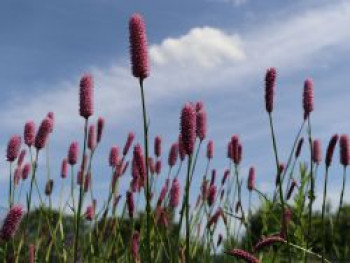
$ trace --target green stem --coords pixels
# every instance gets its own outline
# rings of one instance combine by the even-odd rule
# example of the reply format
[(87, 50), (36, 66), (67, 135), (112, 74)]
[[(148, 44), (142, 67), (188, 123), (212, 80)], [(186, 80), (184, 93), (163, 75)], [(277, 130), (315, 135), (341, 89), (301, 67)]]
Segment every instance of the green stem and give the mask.
[(344, 164), (343, 171), (343, 180), (342, 189), (340, 197), (339, 207), (338, 209), (336, 221), (338, 223), (339, 221), (341, 210), (343, 202), (344, 191), (346, 182), (346, 167)]
[[(83, 203), (83, 197), (84, 193), (83, 189), (84, 185), (84, 171), (82, 171), (81, 178), (81, 180), (79, 188), (79, 194), (78, 209), (76, 215), (76, 226), (75, 233), (74, 252), (74, 258), (73, 262), (77, 262), (78, 250), (79, 233), (80, 217), (81, 211)], [(85, 155), (86, 147), (87, 135), (88, 123), (88, 119), (85, 119), (84, 132), (84, 140), (82, 156), (82, 162)]]
[(185, 204), (186, 210), (186, 249), (185, 251), (186, 263), (189, 263), (190, 261), (190, 254), (189, 250), (190, 238), (190, 231), (189, 212), (189, 197), (190, 183), (191, 165), (192, 157), (190, 154), (188, 157), (188, 158), (187, 180), (186, 181), (186, 197), (185, 195), (186, 201), (186, 206)]
[(325, 261), (325, 224), (324, 220), (325, 214), (325, 208), (327, 192), (327, 187), (328, 175), (328, 171), (329, 167), (327, 165), (326, 169), (324, 185), (323, 197), (322, 210), (322, 263), (326, 262)]
[(151, 240), (150, 236), (151, 236), (150, 232), (151, 228), (150, 223), (151, 223), (151, 219), (150, 214), (151, 216), (150, 197), (149, 175), (148, 150), (148, 134), (147, 115), (145, 102), (145, 98), (143, 84), (143, 80), (141, 77), (139, 81), (141, 93), (141, 98), (143, 115), (144, 137), (145, 156), (146, 168), (146, 226), (147, 230), (146, 234), (147, 254), (147, 261), (150, 263), (152, 262), (151, 251)]

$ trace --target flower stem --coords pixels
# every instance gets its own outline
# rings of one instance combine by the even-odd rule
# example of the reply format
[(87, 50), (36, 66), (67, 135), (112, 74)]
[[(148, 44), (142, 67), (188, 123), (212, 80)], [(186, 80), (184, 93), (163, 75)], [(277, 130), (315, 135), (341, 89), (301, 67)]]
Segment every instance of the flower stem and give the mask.
[(342, 190), (341, 192), (339, 205), (337, 215), (336, 222), (338, 223), (339, 221), (341, 210), (343, 202), (344, 191), (346, 182), (346, 166), (344, 166), (343, 169), (343, 179)]
[(152, 262), (151, 251), (151, 241), (150, 234), (151, 226), (150, 228), (151, 218), (150, 196), (149, 174), (148, 152), (148, 127), (146, 107), (145, 102), (145, 98), (143, 84), (143, 78), (140, 78), (139, 85), (140, 83), (141, 94), (141, 98), (143, 114), (144, 137), (145, 156), (146, 170), (146, 226), (147, 230), (146, 234), (147, 254), (147, 260), (149, 263)]
[[(82, 171), (81, 176), (81, 180), (80, 185), (78, 207), (76, 215), (76, 226), (75, 233), (74, 252), (74, 258), (73, 262), (77, 262), (78, 250), (79, 230), (80, 220), (80, 216), (82, 208), (83, 202), (83, 197), (84, 193), (83, 189), (84, 183), (84, 171)], [(88, 119), (85, 119), (84, 132), (84, 140), (82, 156), (82, 162), (85, 155), (86, 147), (87, 135), (88, 123)]]
[(327, 192), (327, 187), (328, 175), (328, 171), (329, 167), (327, 165), (326, 169), (324, 185), (323, 197), (322, 210), (322, 263), (326, 262), (325, 261), (325, 225), (324, 221), (325, 213), (325, 207)]
[(186, 206), (185, 204), (186, 210), (186, 251), (185, 249), (186, 254), (185, 255), (186, 259), (186, 263), (189, 263), (190, 261), (189, 245), (190, 235), (189, 215), (189, 199), (190, 181), (191, 165), (192, 157), (190, 154), (188, 157), (187, 182), (186, 180)]

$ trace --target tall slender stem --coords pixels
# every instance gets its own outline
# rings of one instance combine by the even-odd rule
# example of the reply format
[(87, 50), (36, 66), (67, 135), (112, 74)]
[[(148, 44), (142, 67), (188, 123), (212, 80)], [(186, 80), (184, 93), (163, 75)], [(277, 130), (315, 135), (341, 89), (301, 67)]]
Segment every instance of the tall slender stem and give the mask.
[[(315, 197), (314, 194), (314, 187), (315, 181), (314, 183), (313, 164), (314, 164), (313, 159), (313, 145), (311, 129), (310, 115), (308, 118), (308, 137), (310, 149), (310, 184), (309, 203), (308, 223), (308, 238), (306, 246), (307, 250), (309, 247), (309, 246), (311, 239), (311, 234), (312, 216), (312, 208)], [(307, 262), (307, 257), (306, 260)]]
[(324, 185), (323, 197), (322, 210), (322, 263), (326, 262), (325, 261), (325, 224), (324, 220), (325, 214), (325, 208), (327, 192), (327, 187), (328, 175), (328, 171), (329, 167), (327, 165), (326, 169)]
[[(270, 112), (269, 114), (269, 118), (271, 133), (273, 143), (273, 147), (275, 156), (276, 166), (277, 171), (277, 175), (279, 178), (279, 186), (277, 186), (279, 189), (280, 200), (282, 208), (282, 216), (284, 216), (285, 212), (285, 205), (284, 200), (282, 183), (283, 183), (281, 179), (281, 172), (279, 168), (279, 163), (277, 147), (276, 141), (273, 124), (272, 118), (272, 114)], [(289, 245), (288, 227), (286, 227), (285, 231), (288, 249), (289, 258), (288, 259), (290, 263), (291, 263), (291, 251)]]
[[(80, 220), (80, 216), (83, 203), (83, 198), (84, 190), (83, 192), (84, 180), (84, 171), (82, 171), (81, 176), (81, 180), (79, 188), (79, 196), (78, 207), (76, 215), (76, 226), (75, 233), (74, 252), (74, 261), (72, 262), (76, 262), (77, 261), (78, 251), (79, 230)], [(82, 156), (82, 163), (84, 158), (86, 150), (87, 133), (88, 127), (88, 120), (86, 117), (85, 121), (84, 130), (84, 140)]]
[(342, 190), (341, 192), (339, 205), (337, 215), (336, 222), (338, 223), (339, 221), (341, 210), (343, 202), (344, 191), (346, 182), (346, 167), (344, 164), (343, 171), (343, 177)]
[(190, 256), (189, 247), (190, 241), (189, 243), (190, 238), (190, 234), (189, 215), (189, 197), (190, 183), (191, 165), (192, 157), (190, 154), (188, 157), (188, 167), (187, 171), (186, 188), (186, 229), (186, 251), (185, 249), (186, 254), (185, 255), (186, 259), (186, 263), (189, 263), (190, 261)]
[(145, 98), (143, 84), (143, 80), (141, 77), (139, 83), (140, 84), (141, 94), (141, 98), (143, 114), (144, 137), (145, 158), (146, 166), (146, 226), (147, 230), (146, 234), (147, 250), (147, 259), (149, 263), (153, 262), (152, 261), (151, 252), (151, 245), (150, 230), (151, 216), (150, 199), (150, 195), (149, 174), (148, 153), (148, 127), (146, 107), (145, 102)]

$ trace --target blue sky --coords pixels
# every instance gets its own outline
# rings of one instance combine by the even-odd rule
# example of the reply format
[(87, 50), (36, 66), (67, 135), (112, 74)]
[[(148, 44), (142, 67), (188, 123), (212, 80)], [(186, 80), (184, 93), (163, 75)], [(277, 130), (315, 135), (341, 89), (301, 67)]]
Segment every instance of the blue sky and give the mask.
[[(4, 184), (2, 192), (7, 191), (8, 165), (5, 160), (6, 143), (11, 134), (21, 134), (25, 121), (32, 119), (39, 123), (48, 111), (54, 111), (57, 120), (50, 144), (52, 175), (59, 182), (59, 166), (71, 141), (82, 140), (83, 121), (78, 114), (78, 83), (83, 72), (91, 72), (95, 78), (95, 120), (99, 116), (106, 117), (106, 131), (94, 165), (95, 190), (103, 197), (110, 177), (107, 167), (107, 158), (110, 146), (115, 143), (122, 147), (128, 131), (136, 131), (138, 141), (142, 142), (141, 109), (139, 105), (139, 91), (136, 80), (131, 76), (128, 49), (128, 19), (132, 13), (139, 12), (144, 15), (146, 21), (151, 60), (151, 74), (145, 85), (148, 107), (151, 120), (151, 136), (162, 134), (166, 149), (177, 138), (181, 106), (187, 101), (203, 100), (208, 112), (209, 127), (208, 138), (215, 140), (215, 159), (213, 165), (221, 175), (227, 164), (226, 153), (226, 144), (232, 134), (239, 134), (244, 146), (244, 157), (242, 171), (245, 177), (250, 165), (256, 165), (258, 186), (263, 190), (271, 191), (275, 179), (272, 147), (270, 140), (267, 114), (264, 110), (263, 92), (263, 81), (266, 68), (274, 65), (278, 71), (278, 77), (274, 116), (281, 160), (285, 160), (302, 119), (301, 97), (304, 79), (311, 76), (315, 83), (315, 111), (312, 115), (314, 137), (322, 139), (324, 150), (332, 133), (349, 133), (350, 127), (348, 106), (349, 94), (350, 31), (346, 28), (350, 23), (350, 2), (325, 0), (275, 1), (242, 0), (140, 1), (82, 0), (76, 1), (2, 1), (0, 5), (0, 45), (1, 113), (0, 145), (4, 156), (0, 162), (1, 180)], [(341, 172), (337, 163), (331, 171), (329, 198), (337, 203), (341, 180)], [(42, 157), (39, 175), (41, 186), (45, 183), (45, 165)], [(204, 169), (201, 163), (192, 189), (197, 189)], [(129, 175), (123, 178), (122, 194), (129, 181)], [(60, 187), (56, 187), (54, 194), (58, 197)], [(7, 198), (5, 194), (0, 199), (3, 204)], [(167, 161), (167, 149), (162, 160)], [(320, 172), (318, 182), (324, 176)], [(320, 203), (319, 197), (316, 202), (318, 208)], [(335, 163), (339, 162), (336, 154)]]

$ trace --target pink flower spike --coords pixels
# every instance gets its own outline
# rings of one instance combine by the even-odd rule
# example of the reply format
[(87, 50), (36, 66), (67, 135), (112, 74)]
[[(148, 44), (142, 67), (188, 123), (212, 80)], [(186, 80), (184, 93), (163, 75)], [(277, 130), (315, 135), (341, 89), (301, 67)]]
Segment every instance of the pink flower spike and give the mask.
[(63, 179), (67, 177), (68, 171), (68, 160), (65, 158), (64, 158), (61, 165), (61, 178)]
[(260, 263), (260, 260), (254, 257), (253, 255), (246, 251), (239, 249), (232, 249), (232, 250), (225, 252), (227, 254), (231, 256), (233, 256), (237, 258), (242, 259), (248, 263)]
[(14, 205), (9, 211), (4, 220), (2, 227), (0, 231), (0, 237), (6, 242), (10, 241), (14, 236), (21, 222), (24, 213), (21, 205)]
[(230, 174), (230, 170), (228, 169), (226, 169), (224, 173), (224, 175), (222, 179), (221, 184), (223, 186), (227, 180)]
[(269, 68), (266, 73), (265, 80), (265, 98), (266, 110), (269, 114), (270, 113), (273, 111), (273, 102), (275, 89), (276, 75), (277, 75), (276, 70), (275, 68)]
[(155, 165), (155, 170), (157, 175), (159, 175), (160, 174), (162, 169), (162, 165), (161, 160), (158, 160)]
[(50, 132), (51, 134), (52, 127), (52, 123), (51, 119), (47, 118), (45, 118), (40, 125), (37, 133), (35, 139), (35, 143), (34, 145), (37, 150), (43, 149), (46, 145)]
[(118, 146), (113, 146), (110, 151), (109, 158), (109, 164), (110, 166), (115, 168), (118, 164), (119, 158), (119, 150)]
[(130, 50), (132, 69), (133, 76), (142, 80), (149, 76), (149, 69), (148, 54), (147, 43), (146, 28), (145, 23), (142, 16), (136, 13), (132, 15), (129, 21), (129, 32)]
[(170, 150), (168, 158), (168, 165), (171, 167), (173, 167), (176, 163), (178, 156), (178, 145), (177, 143), (173, 143)]
[(96, 138), (95, 131), (95, 127), (93, 124), (89, 126), (88, 137), (88, 141), (87, 145), (90, 150), (93, 151), (95, 149), (96, 145)]
[(340, 136), (339, 145), (340, 143), (340, 163), (344, 166), (348, 166), (350, 163), (350, 150), (349, 139), (348, 135), (344, 134)]
[(182, 137), (181, 133), (178, 138), (179, 152), (179, 154), (181, 162), (184, 161), (184, 160), (186, 156), (186, 152), (184, 148)]
[(216, 197), (217, 187), (215, 185), (211, 185), (209, 188), (208, 196), (207, 201), (209, 206), (212, 206), (214, 204)]
[(140, 242), (140, 236), (138, 231), (135, 231), (132, 236), (131, 250), (133, 259), (136, 261), (138, 257), (138, 253)]
[(161, 148), (162, 140), (160, 136), (156, 136), (154, 142), (154, 151), (155, 155), (159, 158), (161, 155), (162, 146)]
[(74, 165), (77, 163), (79, 147), (78, 142), (74, 141), (76, 142), (72, 142), (69, 149), (68, 154), (68, 163), (73, 166)]
[(23, 168), (21, 178), (22, 176), (22, 180), (26, 180), (28, 177), (31, 171), (31, 165), (30, 163), (26, 163)]
[(304, 85), (303, 101), (304, 115), (304, 119), (307, 119), (314, 108), (314, 98), (313, 83), (312, 79), (309, 78), (305, 80)]
[(333, 157), (335, 147), (339, 138), (340, 137), (336, 134), (334, 135), (333, 135), (331, 139), (327, 148), (326, 156), (325, 161), (326, 166), (327, 168), (331, 165)]
[(196, 112), (196, 136), (202, 141), (205, 139), (207, 131), (207, 115), (204, 109), (202, 108), (201, 110)]
[(321, 163), (322, 159), (322, 155), (321, 144), (320, 140), (317, 139), (313, 141), (313, 149), (312, 147), (313, 152), (312, 156), (313, 160), (314, 163), (319, 164)]
[(251, 191), (254, 189), (255, 189), (255, 167), (250, 167), (249, 171), (248, 180), (248, 190)]
[(208, 144), (207, 145), (207, 151), (206, 156), (207, 154), (207, 159), (209, 159), (209, 160), (213, 158), (214, 146), (214, 144), (212, 140), (209, 140)]
[(178, 206), (180, 199), (180, 190), (181, 192), (180, 184), (177, 178), (175, 178), (172, 183), (172, 186), (170, 192), (170, 205), (172, 208), (176, 208)]
[(102, 136), (105, 124), (105, 119), (103, 117), (99, 117), (97, 123), (97, 143), (100, 143)]
[(47, 116), (46, 117), (51, 120), (51, 128), (50, 133), (54, 132), (53, 131), (55, 118), (54, 117), (54, 113), (52, 112), (48, 112)]
[(254, 251), (259, 251), (267, 247), (269, 247), (276, 244), (281, 243), (286, 243), (285, 239), (279, 236), (272, 236), (264, 238), (262, 240), (257, 243), (254, 247)]
[(21, 150), (21, 151), (19, 155), (19, 157), (17, 163), (18, 166), (21, 166), (24, 160), (26, 154), (26, 150), (25, 149)]
[(181, 129), (182, 140), (184, 149), (187, 155), (192, 155), (194, 150), (194, 146), (196, 137), (196, 113), (194, 108), (192, 104), (188, 103), (186, 103), (183, 108), (181, 114), (180, 131)]
[(34, 144), (35, 140), (35, 123), (33, 121), (29, 121), (25, 124), (24, 131), (24, 141), (27, 146), (30, 147)]
[(133, 193), (129, 191), (128, 190), (126, 198), (127, 202), (127, 205), (130, 219), (131, 218), (133, 218), (134, 214), (135, 206), (134, 202)]
[(85, 215), (85, 219), (89, 221), (92, 221), (93, 220), (95, 215), (95, 211), (93, 210), (95, 210), (93, 205), (89, 205), (86, 209)]
[(134, 133), (130, 132), (129, 133), (127, 139), (127, 140), (123, 149), (123, 154), (124, 156), (127, 155), (128, 152), (133, 142), (135, 136)]
[(92, 75), (88, 74), (84, 74), (80, 81), (80, 114), (83, 118), (88, 119), (92, 114), (93, 116), (94, 100), (94, 86), (93, 79)]
[(7, 146), (7, 161), (12, 162), (18, 157), (21, 145), (21, 137), (17, 135), (13, 135), (10, 139)]
[(28, 253), (29, 257), (29, 263), (35, 263), (35, 257), (36, 249), (34, 244), (30, 244), (28, 248), (29, 249)]
[(287, 195), (287, 199), (288, 201), (291, 197), (295, 187), (297, 186), (297, 181), (296, 183), (295, 179), (292, 179), (292, 181), (289, 189)]
[(146, 172), (146, 168), (144, 156), (143, 151), (140, 145), (138, 143), (134, 148), (133, 156), (136, 164), (137, 166), (138, 171), (142, 182), (143, 183), (146, 178), (147, 174)]

